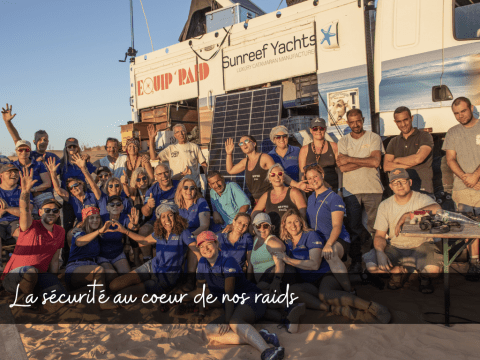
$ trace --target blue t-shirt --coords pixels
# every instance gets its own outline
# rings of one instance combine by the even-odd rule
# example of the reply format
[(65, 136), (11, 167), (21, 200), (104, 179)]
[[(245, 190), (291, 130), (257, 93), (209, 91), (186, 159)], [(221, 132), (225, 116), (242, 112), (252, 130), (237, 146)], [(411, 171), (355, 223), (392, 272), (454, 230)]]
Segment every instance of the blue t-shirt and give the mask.
[(228, 233), (222, 233), (218, 236), (218, 240), (220, 248), (224, 257), (231, 257), (235, 259), (242, 269), (247, 259), (247, 252), (252, 251), (253, 247), (253, 238), (248, 232), (244, 234), (232, 245), (228, 239)]
[(77, 233), (72, 237), (72, 241), (69, 254), (68, 262), (70, 262), (81, 259), (86, 258), (95, 258), (100, 255), (100, 250), (99, 237), (97, 237), (84, 246), (76, 246), (76, 240), (83, 236), (87, 234), (82, 231)]
[[(120, 232), (116, 231), (114, 232), (107, 232), (100, 236), (99, 243), (100, 241), (100, 252), (99, 256), (108, 259), (113, 259), (120, 255), (123, 251), (123, 242), (122, 242), (124, 234)], [(130, 222), (129, 217), (122, 213), (118, 221), (123, 227), (127, 229)], [(108, 213), (107, 215), (102, 216), (103, 223), (111, 219)]]
[[(330, 189), (327, 190), (316, 197), (315, 192), (310, 195), (307, 206), (307, 219), (310, 227), (327, 239), (329, 238), (333, 228), (332, 223), (332, 212), (339, 211), (345, 212), (345, 205), (341, 197)], [(346, 229), (344, 224), (342, 224), (342, 229), (339, 238), (350, 244), (350, 236)]]
[[(55, 164), (57, 164), (60, 162), (60, 158), (55, 154), (51, 152), (45, 152), (45, 161), (49, 160), (48, 159), (52, 158), (55, 160)], [(39, 157), (44, 155), (36, 151), (31, 151), (31, 155), (30, 155), (32, 159), (36, 160)]]
[(275, 152), (276, 147), (268, 153), (273, 159), (275, 163), (281, 164), (285, 170), (286, 174), (290, 176), (294, 181), (299, 181), (299, 164), (298, 160), (300, 148), (293, 146), (288, 145), (287, 152), (283, 158)]
[(222, 302), (223, 295), (225, 294), (225, 280), (230, 277), (235, 277), (235, 283), (234, 294), (241, 295), (243, 293), (249, 294), (250, 297), (261, 293), (261, 290), (255, 285), (246, 279), (245, 275), (241, 268), (235, 259), (231, 257), (225, 257), (221, 250), (213, 266), (211, 266), (207, 259), (203, 257), (200, 259), (197, 268), (197, 280), (206, 280), (210, 293), (217, 298), (218, 302)]
[[(38, 186), (43, 184), (43, 180), (42, 180), (40, 175), (44, 173), (47, 173), (47, 169), (43, 163), (42, 162), (38, 162), (32, 158), (31, 161), (31, 165), (28, 170), (28, 171), (33, 170), (33, 180), (37, 180), (37, 181), (34, 185), (34, 187)], [(13, 162), (13, 163), (23, 176), (25, 175), (24, 173), (24, 169), (23, 165), (20, 164), (19, 160), (18, 160)]]
[(192, 205), (189, 209), (179, 209), (179, 215), (186, 219), (188, 223), (188, 230), (192, 232), (200, 227), (200, 223), (199, 214), (203, 212), (210, 212), (210, 210), (207, 201), (203, 198), (199, 198), (196, 203)]
[(176, 190), (178, 185), (180, 181), (176, 180), (172, 180), (172, 187), (170, 190), (164, 191), (160, 188), (159, 182), (154, 183), (147, 191), (145, 195), (145, 200), (144, 204), (146, 204), (149, 198), (153, 196), (155, 200), (155, 207), (153, 210), (151, 221), (156, 220), (156, 216), (155, 211), (156, 207), (158, 207), (162, 201), (166, 200), (170, 200), (173, 202)]
[[(5, 190), (1, 188), (0, 189), (0, 198), (2, 198), (6, 202), (9, 207), (19, 207), (19, 200), (21, 192), (21, 188), (18, 186), (12, 190)], [(0, 222), (5, 221), (11, 222), (17, 220), (19, 220), (19, 217), (13, 215), (8, 212), (5, 212), (2, 218), (0, 218)], [(30, 203), (32, 204), (33, 202), (33, 198), (31, 192), (30, 194)]]
[[(102, 194), (101, 199), (97, 201), (101, 216), (109, 214), (107, 208), (107, 204), (108, 198), (109, 196), (102, 192)], [(124, 195), (120, 194), (120, 196), (123, 200), (122, 201), (124, 208), (122, 212), (122, 214), (130, 214), (132, 206), (130, 200)]]
[(89, 206), (93, 206), (98, 207), (98, 202), (93, 192), (92, 192), (88, 190), (87, 191), (84, 198), (83, 203), (77, 198), (71, 194), (70, 194), (68, 202), (72, 205), (73, 209), (73, 210), (78, 221), (82, 221), (82, 209)]
[[(301, 238), (294, 250), (291, 239), (286, 241), (286, 254), (291, 258), (301, 260), (310, 260), (309, 249), (320, 248), (322, 250), (327, 240), (314, 231), (309, 231), (307, 232), (303, 232)], [(326, 260), (322, 259), (319, 269), (314, 271), (295, 268), (297, 273), (299, 273), (302, 279), (306, 282), (315, 282), (318, 278), (320, 276), (330, 271), (329, 263)]]
[[(66, 182), (69, 178), (75, 178), (81, 180), (86, 183), (85, 177), (81, 170), (77, 165), (73, 164), (67, 163), (67, 166), (60, 165), (56, 172), (60, 175), (61, 181), (61, 187), (65, 189), (67, 185)], [(86, 163), (88, 172), (91, 173), (95, 172), (96, 168), (89, 162)]]
[(155, 235), (155, 233), (152, 233), (153, 238), (157, 241), (156, 246), (156, 255), (152, 260), (152, 268), (154, 272), (158, 274), (163, 273), (181, 273), (185, 255), (188, 250), (188, 246), (192, 243), (196, 241), (194, 236), (187, 229), (179, 235), (175, 234), (169, 234), (168, 241)]
[(210, 195), (211, 199), (212, 209), (220, 214), (226, 225), (231, 224), (234, 218), (239, 211), (242, 206), (247, 205), (250, 207), (251, 203), (249, 199), (237, 183), (233, 182), (227, 182), (225, 188), (225, 189), (221, 196), (216, 193), (212, 188), (210, 191)]

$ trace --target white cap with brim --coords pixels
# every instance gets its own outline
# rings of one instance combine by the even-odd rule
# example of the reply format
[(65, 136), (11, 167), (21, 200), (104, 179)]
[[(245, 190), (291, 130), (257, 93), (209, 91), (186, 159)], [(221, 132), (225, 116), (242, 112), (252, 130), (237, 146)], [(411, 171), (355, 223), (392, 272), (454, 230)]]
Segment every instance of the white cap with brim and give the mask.
[(272, 225), (272, 223), (269, 215), (263, 212), (256, 215), (253, 221), (253, 225), (258, 225), (263, 223), (267, 223), (271, 225)]
[(19, 140), (16, 142), (16, 146), (15, 149), (17, 149), (21, 147), (22, 146), (27, 146), (30, 150), (31, 148), (31, 143), (29, 141), (25, 140)]

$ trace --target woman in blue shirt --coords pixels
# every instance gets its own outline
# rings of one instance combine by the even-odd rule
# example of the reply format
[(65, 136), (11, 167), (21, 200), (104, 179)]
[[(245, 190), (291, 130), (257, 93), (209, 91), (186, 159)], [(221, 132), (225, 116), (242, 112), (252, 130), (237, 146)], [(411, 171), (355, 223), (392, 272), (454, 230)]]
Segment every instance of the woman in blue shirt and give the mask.
[(343, 262), (347, 260), (347, 256), (350, 246), (350, 237), (343, 223), (345, 211), (345, 205), (341, 197), (332, 190), (325, 186), (323, 168), (316, 164), (305, 169), (305, 175), (309, 185), (314, 191), (308, 199), (307, 208), (307, 219), (310, 227), (322, 236), (326, 241), (325, 245), (322, 250), (323, 256), (328, 263), (338, 281), (339, 281), (345, 291), (351, 292), (352, 290), (346, 266)]
[(300, 291), (312, 294), (318, 294), (318, 300), (308, 296), (302, 299), (309, 308), (329, 311), (335, 314), (345, 316), (353, 320), (362, 320), (368, 322), (373, 321), (372, 316), (382, 323), (388, 323), (391, 317), (387, 308), (373, 301), (369, 302), (358, 297), (354, 294), (343, 290), (341, 285), (331, 273), (329, 264), (321, 259), (324, 257), (323, 250), (327, 242), (318, 233), (308, 228), (305, 221), (296, 210), (292, 209), (283, 215), (281, 225), (281, 237), (286, 247), (286, 253), (278, 253), (277, 257), (287, 264), (296, 268), (298, 276), (297, 282), (292, 288), (292, 292)]
[[(224, 255), (223, 251), (219, 251), (219, 245), (216, 235), (210, 231), (205, 231), (198, 236), (197, 243), (202, 258), (198, 261), (197, 278), (200, 282), (206, 282), (210, 292), (219, 302), (223, 303), (225, 311), (223, 324), (208, 324), (205, 330), (207, 338), (223, 344), (249, 344), (261, 352), (261, 359), (283, 359), (284, 353), (284, 348), (280, 346), (277, 335), (269, 333), (265, 328), (259, 332), (251, 325), (264, 316), (267, 306), (261, 301), (255, 301), (256, 295), (262, 293), (260, 289), (246, 279), (245, 275), (235, 259)], [(231, 300), (235, 295), (247, 300), (242, 303), (243, 299), (236, 303), (227, 299), (223, 301), (224, 295), (228, 295)], [(272, 349), (268, 344), (274, 344)]]
[[(74, 155), (79, 156), (86, 159), (87, 157), (82, 155), (80, 149), (79, 144), (77, 139), (73, 138), (68, 138), (65, 143), (62, 159), (60, 161), (60, 165), (57, 169), (57, 173), (61, 176), (61, 187), (65, 189), (67, 188), (67, 179), (72, 178), (77, 178), (85, 182), (86, 180), (84, 171), (80, 168), (76, 161), (73, 157)], [(88, 161), (86, 161), (85, 165), (89, 174), (94, 173), (97, 168)]]
[(218, 235), (218, 240), (220, 248), (224, 256), (233, 257), (242, 269), (245, 269), (246, 260), (250, 264), (250, 256), (253, 246), (253, 239), (248, 230), (250, 222), (250, 215), (246, 213), (238, 213), (234, 218), (231, 231), (226, 233), (222, 233)]
[(122, 185), (120, 179), (112, 177), (107, 180), (103, 186), (102, 196), (98, 203), (100, 211), (100, 215), (104, 215), (108, 213), (106, 206), (108, 197), (113, 196), (119, 196), (122, 198), (122, 202), (124, 207), (122, 213), (125, 214), (129, 214), (132, 207), (130, 199), (128, 198), (122, 190)]
[(139, 267), (127, 274), (119, 277), (110, 283), (110, 289), (113, 291), (121, 291), (120, 293), (124, 295), (142, 295), (146, 293), (161, 294), (170, 292), (177, 284), (183, 271), (184, 258), (187, 251), (192, 251), (198, 260), (200, 255), (197, 249), (195, 239), (187, 228), (187, 222), (178, 213), (178, 208), (173, 204), (166, 203), (157, 207), (156, 212), (157, 219), (154, 224), (154, 230), (152, 234), (146, 237), (133, 233), (117, 222), (119, 231), (136, 241), (141, 245), (156, 245), (156, 256)]

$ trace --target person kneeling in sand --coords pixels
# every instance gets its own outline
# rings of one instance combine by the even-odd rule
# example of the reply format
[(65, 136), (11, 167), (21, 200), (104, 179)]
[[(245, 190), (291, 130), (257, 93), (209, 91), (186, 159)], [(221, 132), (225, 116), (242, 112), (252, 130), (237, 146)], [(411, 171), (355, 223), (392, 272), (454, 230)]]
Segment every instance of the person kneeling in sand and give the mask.
[[(420, 283), (419, 290), (426, 295), (434, 291), (431, 278), (438, 276), (442, 267), (442, 256), (437, 252), (434, 244), (429, 242), (427, 237), (407, 237), (400, 234), (401, 228), (412, 212), (418, 210), (429, 210), (435, 213), (441, 208), (430, 196), (411, 190), (412, 182), (406, 170), (398, 167), (390, 172), (389, 177), (390, 187), (395, 194), (381, 203), (377, 212), (377, 216), (374, 227), (376, 231), (374, 241), (374, 248), (363, 256), (368, 271), (373, 274), (390, 273), (392, 276), (387, 286), (390, 289), (394, 290), (402, 287), (408, 273), (407, 267), (418, 270), (420, 274)], [(390, 239), (387, 243), (386, 237), (388, 231)]]

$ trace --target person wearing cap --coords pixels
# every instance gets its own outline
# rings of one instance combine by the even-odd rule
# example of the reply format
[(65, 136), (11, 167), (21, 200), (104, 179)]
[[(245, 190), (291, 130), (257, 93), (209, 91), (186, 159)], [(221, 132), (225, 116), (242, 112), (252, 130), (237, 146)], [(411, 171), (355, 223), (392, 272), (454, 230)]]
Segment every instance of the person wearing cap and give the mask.
[(38, 212), (42, 220), (33, 220), (31, 213), (30, 201), (31, 189), (37, 181), (33, 179), (33, 169), (21, 176), (21, 192), (19, 202), (19, 219), (20, 231), (15, 250), (7, 264), (1, 278), (6, 291), (15, 294), (18, 286), (21, 292), (25, 294), (32, 294), (37, 284), (43, 290), (56, 290), (56, 294), (67, 294), (57, 277), (59, 262), (60, 249), (64, 247), (65, 230), (56, 223), (60, 215), (60, 204), (54, 199), (45, 199)]
[(127, 156), (125, 155), (119, 154), (120, 147), (119, 142), (116, 138), (107, 138), (105, 148), (108, 155), (98, 161), (99, 166), (108, 167), (112, 173), (113, 177), (121, 178), (121, 177), (126, 169)]
[[(19, 216), (20, 214), (19, 201), (21, 193), (21, 189), (18, 183), (20, 178), (18, 169), (12, 164), (2, 164), (0, 167), (0, 253), (1, 255), (2, 245), (14, 245), (20, 233), (19, 224)], [(33, 209), (33, 197), (30, 193), (30, 213)], [(0, 268), (1, 266), (1, 256), (0, 258)]]
[(159, 205), (156, 209), (156, 219), (153, 232), (147, 236), (143, 236), (139, 234), (133, 233), (117, 222), (115, 222), (119, 230), (128, 236), (133, 240), (138, 242), (140, 246), (149, 245), (156, 245), (156, 256), (128, 274), (120, 276), (111, 282), (109, 287), (111, 291), (118, 292), (122, 295), (164, 294), (173, 290), (179, 281), (183, 272), (184, 260), (189, 249), (195, 254), (198, 262), (200, 255), (197, 249), (195, 238), (187, 228), (188, 226), (187, 221), (180, 216), (178, 212), (178, 208), (175, 204), (167, 203)]
[(113, 176), (109, 168), (105, 166), (99, 166), (95, 171), (96, 178), (95, 179), (98, 187), (103, 191), (102, 189), (107, 181), (109, 179)]
[(233, 218), (232, 229), (228, 232), (218, 234), (218, 240), (220, 248), (224, 255), (235, 259), (241, 268), (246, 270), (246, 262), (250, 263), (250, 256), (253, 246), (253, 239), (248, 231), (250, 223), (250, 214), (240, 212)]
[(36, 184), (32, 189), (32, 194), (34, 198), (39, 195), (46, 191), (52, 192), (52, 183), (46, 167), (42, 162), (38, 162), (30, 156), (31, 148), (31, 143), (25, 140), (19, 140), (16, 144), (15, 150), (18, 158), (19, 159), (13, 162), (13, 163), (19, 170), (22, 175), (25, 175), (25, 169), (32, 169), (33, 171), (34, 180), (36, 180)]
[(212, 170), (207, 173), (207, 181), (210, 188), (210, 197), (212, 206), (213, 216), (212, 221), (210, 223), (210, 229), (215, 232), (221, 231), (228, 232), (232, 230), (232, 224), (234, 219), (238, 213), (246, 213), (250, 208), (251, 201), (237, 183), (233, 182), (226, 182), (224, 177), (220, 172)]
[(75, 178), (80, 180), (84, 182), (86, 181), (85, 175), (82, 170), (78, 167), (73, 159), (73, 157), (77, 155), (82, 157), (86, 161), (85, 165), (89, 174), (93, 174), (97, 168), (91, 164), (88, 156), (82, 154), (79, 145), (78, 140), (74, 138), (68, 138), (65, 143), (65, 146), (63, 152), (63, 156), (60, 161), (60, 165), (57, 169), (57, 172), (60, 176), (61, 182), (61, 186), (63, 189), (67, 189), (67, 180), (70, 178)]
[[(280, 346), (278, 336), (264, 329), (259, 332), (252, 325), (264, 316), (268, 306), (261, 301), (255, 301), (256, 296), (262, 294), (261, 290), (255, 285), (246, 279), (245, 275), (236, 260), (220, 251), (217, 237), (211, 230), (200, 233), (197, 239), (197, 246), (202, 256), (198, 263), (197, 274), (197, 280), (201, 283), (206, 283), (210, 292), (224, 308), (225, 312), (220, 319), (220, 325), (217, 321), (206, 326), (205, 331), (207, 338), (222, 344), (248, 344), (257, 349), (261, 354), (261, 359), (283, 359), (285, 349)], [(247, 300), (241, 304), (222, 299), (226, 293), (231, 299), (235, 294)], [(202, 304), (201, 313), (205, 310)], [(273, 344), (273, 348), (268, 345)]]
[(317, 117), (311, 120), (310, 127), (310, 132), (313, 138), (312, 142), (302, 147), (299, 154), (299, 167), (300, 171), (299, 178), (304, 181), (305, 177), (306, 167), (318, 164), (324, 169), (326, 186), (337, 193), (339, 188), (339, 175), (336, 169), (336, 159), (338, 155), (338, 148), (336, 143), (328, 141), (325, 138), (327, 128), (325, 120)]
[(122, 198), (122, 202), (124, 207), (123, 213), (129, 214), (132, 207), (131, 201), (123, 191), (122, 188), (121, 180), (114, 177), (112, 177), (107, 180), (103, 186), (101, 199), (98, 202), (98, 206), (100, 210), (100, 215), (104, 215), (108, 213), (107, 208), (107, 199), (112, 196), (119, 196)]
[(141, 155), (139, 154), (140, 146), (140, 141), (136, 138), (131, 138), (127, 139), (126, 144), (126, 154), (127, 154), (125, 174), (127, 178), (127, 182), (132, 176), (132, 174), (136, 169), (141, 167), (144, 168), (147, 173), (148, 177), (150, 181), (148, 182), (153, 182), (154, 178), (154, 171), (152, 166), (150, 162), (149, 156), (145, 154)]
[(159, 153), (157, 155), (155, 151), (155, 137), (157, 133), (153, 124), (148, 126), (149, 144), (151, 160), (159, 160), (162, 162), (168, 162), (173, 174), (173, 179), (180, 180), (184, 175), (191, 174), (196, 184), (200, 187), (200, 165), (204, 168), (206, 174), (208, 165), (207, 166), (206, 160), (199, 146), (188, 141), (186, 127), (182, 124), (177, 124), (173, 126), (172, 130), (177, 143), (170, 145)]
[(343, 175), (343, 184), (342, 193), (346, 208), (346, 214), (345, 223), (351, 236), (351, 245), (349, 254), (352, 260), (348, 272), (358, 274), (362, 272), (362, 241), (361, 236), (364, 229), (362, 221), (362, 214), (364, 209), (367, 215), (367, 228), (373, 239), (374, 231), (373, 227), (376, 217), (378, 206), (382, 200), (383, 190), (379, 169), (384, 148), (382, 141), (379, 135), (363, 129), (364, 121), (363, 115), (360, 109), (352, 109), (347, 112), (347, 123), (351, 129), (350, 133), (342, 137), (338, 142), (338, 152), (337, 164)]
[[(301, 300), (305, 301), (307, 307), (318, 310), (324, 310), (338, 315), (342, 315), (352, 320), (363, 320), (368, 322), (372, 315), (381, 323), (389, 323), (391, 316), (387, 308), (377, 303), (359, 298), (355, 293), (345, 291), (333, 272), (328, 262), (324, 261), (323, 250), (326, 244), (325, 238), (308, 227), (305, 221), (296, 210), (291, 209), (282, 216), (280, 238), (285, 242), (286, 252), (278, 252), (275, 256), (287, 265), (294, 267), (298, 275), (298, 280), (292, 287), (292, 291), (299, 296)], [(318, 299), (310, 296), (316, 294)], [(355, 313), (352, 309), (356, 309)]]
[[(388, 286), (391, 290), (401, 288), (406, 278), (407, 267), (415, 269), (420, 273), (420, 284), (419, 289), (423, 294), (428, 294), (434, 291), (431, 281), (431, 277), (437, 277), (443, 266), (441, 253), (437, 253), (435, 245), (426, 237), (413, 237), (401, 235), (401, 229), (403, 225), (410, 217), (413, 212), (419, 210), (429, 210), (434, 214), (442, 208), (428, 195), (412, 190), (412, 181), (406, 169), (402, 168), (391, 169), (389, 176), (389, 185), (394, 194), (380, 204), (374, 226), (376, 231), (374, 241), (374, 249), (362, 257), (370, 273), (392, 273)], [(385, 239), (388, 232), (389, 240)]]
[(289, 133), (287, 127), (280, 125), (273, 128), (270, 133), (270, 139), (275, 145), (274, 149), (273, 149), (267, 154), (271, 156), (275, 163), (280, 163), (284, 168), (286, 173), (292, 180), (299, 181), (299, 159), (300, 148), (288, 144)]
[(410, 109), (404, 106), (396, 108), (393, 115), (395, 122), (401, 133), (395, 137), (388, 143), (384, 160), (383, 168), (386, 173), (398, 168), (406, 169), (412, 181), (412, 190), (422, 192), (428, 194), (433, 197), (434, 190), (433, 185), (433, 171), (432, 167), (434, 142), (431, 134), (425, 131), (417, 129), (413, 127), (413, 118)]
[[(44, 130), (39, 130), (35, 132), (33, 142), (36, 147), (36, 151), (31, 151), (30, 155), (32, 159), (36, 160), (36, 161), (45, 163), (45, 161), (52, 157), (57, 162), (61, 160), (55, 153), (46, 151), (48, 147), (49, 143), (49, 138), (48, 133)], [(22, 140), (17, 130), (13, 125), (12, 121), (16, 114), (12, 114), (12, 106), (7, 104), (6, 108), (2, 108), (2, 113), (3, 119), (8, 130), (15, 144), (20, 140)]]
[[(110, 228), (113, 222), (109, 221), (103, 223), (100, 214), (100, 210), (96, 207), (87, 207), (82, 210), (82, 220), (80, 228), (75, 233), (72, 237), (71, 241), (69, 257), (65, 272), (65, 282), (69, 290), (74, 290), (95, 282), (100, 286), (99, 291), (94, 292), (99, 296), (101, 290), (106, 290), (105, 269), (97, 264), (96, 259), (100, 253), (100, 246), (101, 236), (107, 232), (111, 231)], [(110, 301), (104, 304), (99, 303), (100, 309), (110, 309), (118, 307)]]

